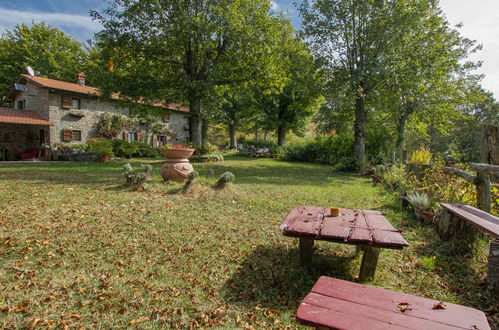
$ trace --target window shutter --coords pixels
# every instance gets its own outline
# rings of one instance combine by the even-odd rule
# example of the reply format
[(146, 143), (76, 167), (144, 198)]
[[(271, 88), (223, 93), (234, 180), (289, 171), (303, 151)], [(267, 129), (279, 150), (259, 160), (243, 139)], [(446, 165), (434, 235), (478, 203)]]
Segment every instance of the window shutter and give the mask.
[(71, 109), (72, 105), (72, 98), (64, 95), (62, 95), (62, 108), (67, 109)]
[(138, 140), (140, 142), (142, 139), (142, 134), (138, 132), (139, 133), (136, 133), (137, 142)]
[(63, 130), (62, 139), (65, 142), (70, 142), (72, 139), (72, 130)]
[(126, 132), (123, 132), (123, 140), (128, 142), (128, 132), (124, 131)]
[(152, 139), (152, 146), (154, 147), (158, 147), (157, 136), (156, 134), (153, 134)]

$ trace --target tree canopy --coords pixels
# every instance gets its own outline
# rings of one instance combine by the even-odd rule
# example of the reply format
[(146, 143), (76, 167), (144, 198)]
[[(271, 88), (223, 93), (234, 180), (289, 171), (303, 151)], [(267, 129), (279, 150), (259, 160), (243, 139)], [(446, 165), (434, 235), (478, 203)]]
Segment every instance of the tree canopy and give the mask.
[(93, 12), (93, 16), (101, 21), (105, 28), (99, 36), (106, 49), (105, 53), (115, 61), (115, 87), (123, 94), (132, 97), (140, 97), (163, 100), (188, 101), (191, 110), (190, 126), (191, 140), (198, 145), (202, 143), (202, 123), (201, 102), (216, 86), (235, 84), (260, 78), (277, 79), (274, 50), (275, 34), (279, 27), (281, 18), (270, 15), (271, 3), (267, 0), (227, 0), (215, 1), (195, 0), (191, 1), (171, 0), (144, 0), (138, 1), (114, 0), (108, 9), (102, 13)]
[(11, 85), (19, 76), (20, 73), (24, 73), (27, 66), (31, 66), (37, 75), (67, 81), (74, 81), (75, 74), (83, 69), (87, 58), (87, 54), (83, 45), (57, 28), (53, 28), (43, 22), (39, 23), (33, 23), (31, 25), (21, 24), (16, 26), (13, 30), (5, 32), (0, 39), (0, 93), (3, 97), (10, 91)]

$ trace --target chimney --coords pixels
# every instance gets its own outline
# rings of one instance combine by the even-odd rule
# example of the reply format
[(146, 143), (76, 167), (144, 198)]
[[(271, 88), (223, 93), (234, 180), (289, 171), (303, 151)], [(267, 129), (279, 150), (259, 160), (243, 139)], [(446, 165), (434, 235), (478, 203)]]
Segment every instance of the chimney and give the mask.
[(83, 72), (81, 72), (76, 74), (76, 83), (79, 85), (84, 86), (85, 84), (85, 73)]

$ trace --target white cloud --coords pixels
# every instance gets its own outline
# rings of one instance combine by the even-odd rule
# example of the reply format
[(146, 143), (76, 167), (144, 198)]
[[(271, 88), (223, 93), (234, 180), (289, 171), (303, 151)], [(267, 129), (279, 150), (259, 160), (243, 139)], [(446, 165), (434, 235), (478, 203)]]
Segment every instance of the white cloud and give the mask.
[(276, 10), (280, 7), (279, 6), (275, 1), (270, 1), (271, 3), (271, 9)]
[(4, 32), (6, 30), (10, 30), (15, 27), (15, 25), (23, 23), (28, 24), (32, 21), (39, 22), (43, 21), (52, 26), (53, 27), (57, 27), (81, 41), (92, 37), (94, 33), (102, 29), (102, 26), (97, 22), (92, 20), (90, 16), (77, 15), (61, 13), (33, 12), (6, 9), (4, 8), (0, 8), (0, 32)]
[(463, 26), (460, 30), (461, 34), (468, 38), (476, 40), (479, 44), (483, 44), (483, 50), (471, 55), (469, 59), (483, 61), (483, 66), (477, 71), (486, 76), (482, 82), (484, 88), (492, 91), (496, 99), (499, 99), (499, 1), (495, 0), (481, 0), (479, 4), (475, 1), (463, 0), (442, 0), (440, 3), (442, 8), (450, 23), (454, 25), (462, 22)]

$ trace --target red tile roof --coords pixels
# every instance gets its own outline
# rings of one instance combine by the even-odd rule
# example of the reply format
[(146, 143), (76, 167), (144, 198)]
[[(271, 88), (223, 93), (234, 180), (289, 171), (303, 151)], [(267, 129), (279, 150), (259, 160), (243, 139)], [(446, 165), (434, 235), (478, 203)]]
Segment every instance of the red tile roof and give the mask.
[(26, 110), (21, 110), (10, 108), (0, 108), (0, 123), (12, 123), (16, 124), (39, 125), (53, 125), (53, 123), (42, 118), (39, 114), (34, 111)]
[[(21, 74), (22, 77), (30, 80), (44, 87), (57, 89), (61, 90), (74, 92), (84, 94), (97, 96), (101, 93), (99, 89), (94, 87), (82, 85), (46, 78), (36, 76), (32, 76), (27, 74)], [(178, 104), (166, 104), (162, 102), (152, 102), (151, 105), (159, 107), (167, 107), (168, 109), (180, 111), (185, 112), (189, 112), (189, 107)], [(111, 93), (111, 99), (119, 100), (120, 98), (119, 94), (115, 93)], [(147, 103), (144, 101), (139, 101), (139, 103)]]

